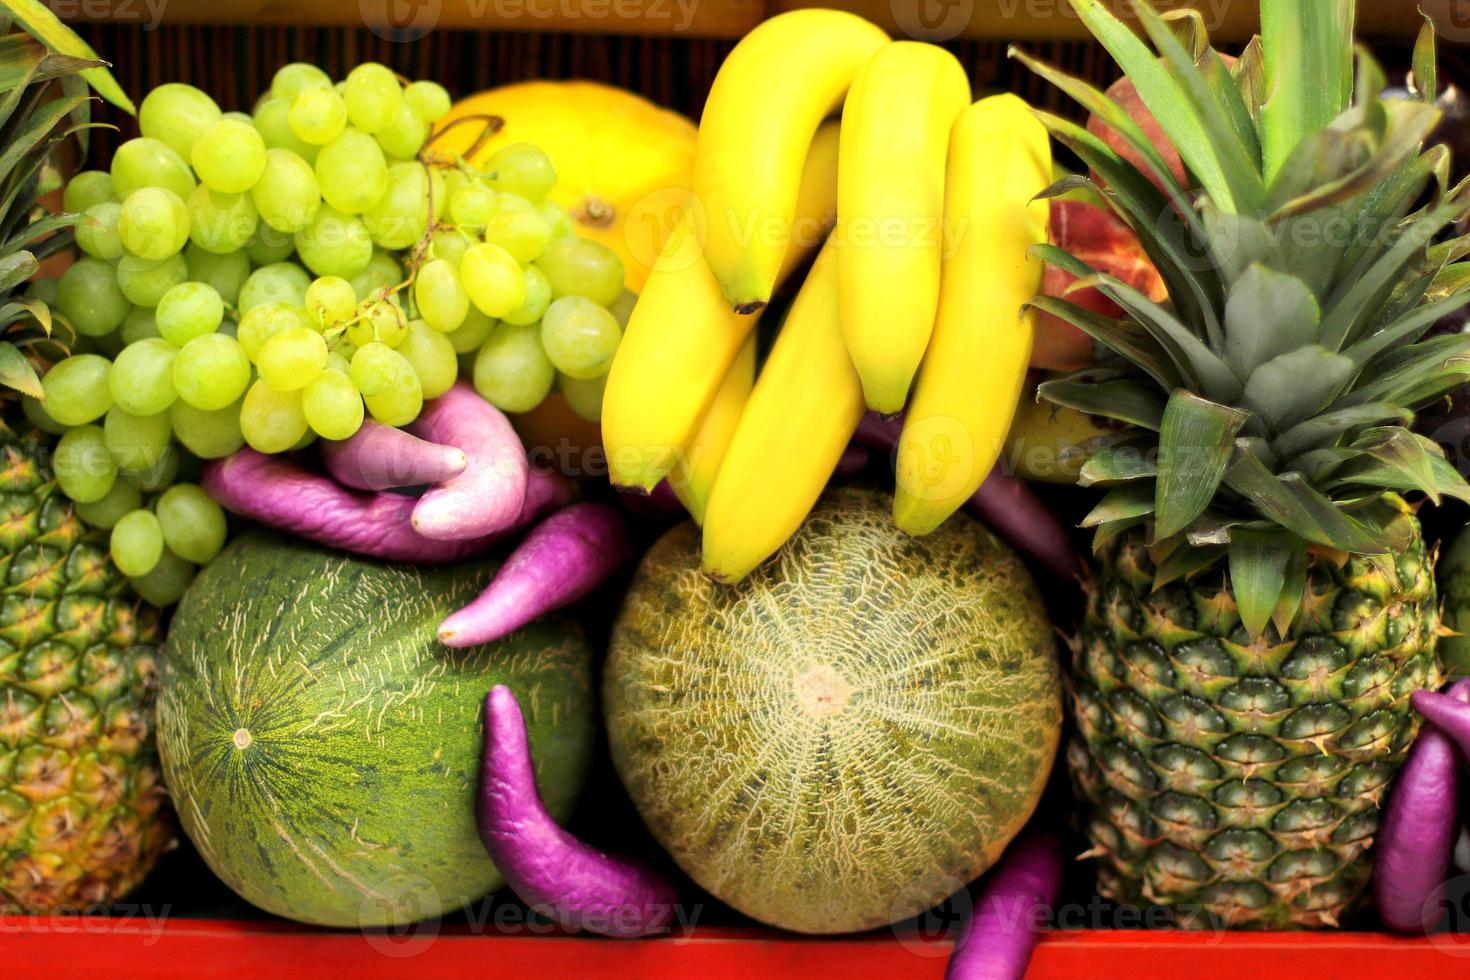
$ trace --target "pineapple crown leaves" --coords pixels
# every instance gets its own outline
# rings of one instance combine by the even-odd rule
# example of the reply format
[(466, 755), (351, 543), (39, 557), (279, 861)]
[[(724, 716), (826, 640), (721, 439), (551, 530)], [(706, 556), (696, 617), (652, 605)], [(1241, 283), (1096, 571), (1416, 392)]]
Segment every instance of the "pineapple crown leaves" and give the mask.
[(1470, 236), (1441, 238), (1470, 212), (1470, 183), (1449, 186), (1449, 150), (1423, 144), (1438, 121), (1433, 29), (1427, 23), (1415, 48), (1411, 98), (1384, 98), (1385, 75), (1369, 55), (1352, 47), (1353, 0), (1263, 0), (1262, 33), (1233, 61), (1211, 48), (1200, 18), (1184, 10), (1161, 15), (1146, 1), (1134, 5), (1147, 43), (1096, 0), (1068, 0), (1125, 72), (1184, 166), (1185, 181), (1172, 172), (1143, 126), (1105, 93), (1015, 51), (1015, 55), (1109, 126), (1129, 153), (1064, 118), (1038, 112), (1055, 138), (1075, 153), (1093, 177), (1067, 177), (1044, 193), (1052, 197), (1086, 185), (1131, 226), (1167, 286), (1163, 304), (1055, 246), (1038, 246), (1037, 255), (1076, 277), (1070, 289), (1095, 288), (1124, 311), (1121, 318), (1102, 316), (1060, 297), (1038, 297), (1033, 305), (1070, 323), (1094, 340), (1101, 353), (1095, 366), (1042, 386), (1041, 395), (1056, 403), (1127, 423), (1130, 429), (1096, 444), (1081, 472), (1081, 482), (1108, 490), (1084, 523), (1097, 529), (1097, 547), (1132, 527), (1145, 527), (1160, 558), (1160, 582), (1227, 561), (1244, 624), (1255, 635), (1272, 623), (1285, 633), (1299, 608), (1309, 548), (1331, 553), (1384, 554), (1402, 545), (1403, 525), (1391, 494), (1414, 492), (1470, 500), (1470, 487), (1434, 442), (1409, 431), (1416, 410), (1470, 380), (1470, 335), (1425, 337), (1436, 321), (1470, 303)]
[[(51, 337), (54, 317), (43, 301), (19, 292), (38, 270), (42, 260), (72, 244), (70, 228), (82, 219), (81, 215), (45, 213), (38, 200), (62, 183), (52, 154), (60, 143), (71, 136), (85, 142), (86, 131), (96, 125), (90, 121), (88, 83), (106, 99), (131, 112), (132, 105), (93, 50), (37, 0), (0, 0), (0, 329), (7, 339), (0, 341), (0, 385), (39, 398), (43, 394), (34, 364), (23, 350), (35, 351)], [(8, 31), (12, 20), (25, 30)]]

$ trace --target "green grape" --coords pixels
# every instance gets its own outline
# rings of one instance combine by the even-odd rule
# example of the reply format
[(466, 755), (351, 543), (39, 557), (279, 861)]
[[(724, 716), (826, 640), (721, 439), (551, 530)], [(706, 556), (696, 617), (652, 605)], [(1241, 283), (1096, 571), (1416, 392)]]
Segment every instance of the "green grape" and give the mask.
[(391, 255), (383, 251), (375, 251), (367, 266), (355, 276), (349, 278), (355, 294), (361, 300), (380, 297), (383, 290), (397, 285), (403, 278), (403, 269)]
[(158, 330), (154, 310), (134, 306), (116, 332), (124, 347), (139, 340), (161, 336)]
[(54, 473), (62, 491), (75, 502), (83, 503), (99, 501), (107, 495), (114, 485), (117, 476), (115, 464), (107, 448), (102, 428), (95, 425), (81, 425), (67, 431), (57, 442), (53, 458)]
[(516, 310), (525, 301), (526, 289), (525, 278), (519, 263), (505, 250), (494, 244), (482, 242), (468, 248), (460, 262), (460, 278), (471, 301), (488, 316), (499, 317)]
[(155, 311), (156, 326), (161, 336), (175, 347), (182, 347), (194, 338), (214, 332), (222, 322), (224, 310), (223, 300), (213, 287), (201, 282), (185, 282), (171, 288), (160, 300)]
[(143, 575), (130, 577), (130, 584), (140, 597), (154, 607), (162, 609), (172, 605), (179, 601), (192, 583), (197, 570), (194, 565), (165, 549), (153, 568)]
[(431, 328), (423, 320), (415, 320), (410, 323), (405, 337), (396, 351), (408, 360), (419, 380), (423, 399), (437, 398), (452, 387), (458, 375), (458, 364), (455, 350), (445, 334)]
[(251, 189), (265, 170), (267, 149), (261, 135), (253, 126), (231, 119), (221, 119), (199, 135), (192, 148), (191, 161), (200, 180), (214, 190), (225, 193), (242, 193)]
[(591, 422), (600, 422), (601, 407), (607, 378), (606, 374), (590, 379), (577, 379), (558, 372), (557, 381), (557, 388), (577, 415)]
[(237, 251), (224, 254), (212, 253), (192, 243), (185, 251), (187, 280), (211, 285), (225, 303), (232, 306), (237, 302), (241, 287), (250, 274), (250, 259), (246, 253)]
[(190, 240), (199, 247), (213, 254), (227, 254), (244, 248), (255, 234), (259, 217), (251, 196), (244, 194), (223, 194), (212, 190), (202, 183), (195, 190), (187, 202)]
[(188, 159), (194, 143), (202, 132), (222, 117), (219, 107), (209, 95), (195, 87), (180, 83), (166, 83), (155, 88), (144, 98), (138, 109), (138, 124), (143, 135), (164, 142), (184, 159)]
[(466, 184), (454, 192), (447, 202), (447, 207), (451, 220), (456, 224), (467, 229), (478, 229), (484, 226), (493, 215), (498, 207), (499, 197), (493, 188), (478, 182)]
[(304, 89), (311, 88), (332, 89), (332, 80), (320, 67), (304, 62), (294, 62), (282, 66), (273, 77), (269, 94), (274, 98), (284, 98), (288, 99)]
[(551, 301), (551, 289), (545, 275), (538, 267), (532, 265), (524, 267), (525, 296), (520, 306), (504, 315), (503, 321), (517, 325), (525, 325), (535, 323), (543, 317)]
[(139, 471), (119, 471), (119, 477), (131, 483), (146, 492), (153, 492), (174, 482), (181, 467), (181, 452), (166, 452), (156, 464), (147, 470)]
[(88, 255), (109, 261), (119, 258), (124, 251), (118, 228), (121, 205), (113, 201), (107, 201), (89, 207), (75, 228), (75, 239), (82, 251)]
[(51, 417), (40, 400), (29, 395), (22, 395), (20, 399), (24, 416), (31, 424), (45, 432), (54, 435), (59, 435), (67, 431), (67, 427), (59, 423)]
[(384, 344), (374, 341), (362, 345), (351, 358), (350, 377), (357, 389), (365, 396), (381, 395), (389, 390), (397, 377), (405, 368), (412, 370), (403, 356)]
[(49, 415), (62, 425), (75, 426), (86, 424), (102, 416), (114, 404), (107, 378), (113, 366), (106, 358), (95, 354), (76, 354), (59, 361), (50, 368), (42, 379), (45, 408)]
[(446, 336), (457, 354), (469, 354), (477, 352), (495, 327), (497, 322), (472, 305), (468, 310), (466, 318), (460, 327)]
[(311, 330), (311, 321), (304, 308), (286, 302), (267, 302), (251, 308), (240, 320), (237, 330), (237, 338), (247, 356), (252, 363), (257, 361), (264, 346), (273, 336), (284, 331), (299, 328)]
[(395, 119), (404, 97), (404, 93), (392, 71), (379, 63), (364, 63), (355, 67), (346, 77), (343, 92), (347, 115), (353, 126), (365, 133), (374, 133), (387, 126)]
[(243, 347), (236, 338), (216, 333), (211, 333), (194, 338), (184, 345), (174, 360), (172, 368), (173, 383), (179, 397), (196, 408), (209, 411), (221, 409), (239, 399), (249, 384), (251, 373), (250, 362)]
[(320, 146), (329, 143), (343, 132), (347, 124), (347, 112), (343, 98), (331, 89), (307, 88), (297, 93), (291, 100), (288, 116), (288, 123), (294, 135), (306, 143)]
[(223, 509), (199, 485), (191, 483), (178, 483), (165, 490), (156, 501), (155, 508), (166, 547), (180, 557), (201, 564), (211, 561), (223, 549), (227, 534), (227, 523)]
[(420, 315), (427, 324), (435, 330), (446, 333), (455, 330), (463, 323), (469, 308), (469, 298), (460, 281), (457, 267), (444, 259), (433, 259), (419, 269), (414, 285), (414, 296)]
[(519, 142), (503, 146), (490, 157), (483, 168), (490, 174), (497, 189), (517, 195), (531, 202), (540, 202), (554, 185), (557, 178), (554, 168), (548, 156), (539, 148), (529, 143)]
[(269, 265), (284, 261), (294, 254), (294, 239), (292, 233), (284, 233), (273, 228), (266, 222), (262, 221), (257, 227), (256, 233), (245, 248), (248, 259), (257, 267)]
[(329, 352), (324, 371), (334, 371), (346, 375), (350, 375), (350, 358), (337, 349), (333, 349)]
[(579, 380), (587, 380), (607, 374), (621, 338), (621, 332), (613, 315), (605, 308), (582, 296), (565, 296), (552, 302), (540, 324), (540, 339), (546, 354), (559, 371)]
[(146, 187), (157, 187), (170, 190), (182, 200), (187, 199), (196, 185), (194, 175), (184, 158), (162, 141), (146, 137), (138, 137), (125, 142), (114, 152), (110, 173), (114, 197), (125, 198), (135, 190)]
[(395, 426), (405, 425), (417, 418), (421, 411), (424, 397), (421, 384), (411, 365), (398, 354), (399, 366), (388, 389), (379, 394), (371, 396), (364, 395), (363, 399), (368, 411), (376, 421), (384, 425)]
[(301, 266), (290, 262), (275, 262), (261, 267), (252, 272), (240, 289), (237, 306), (242, 315), (259, 305), (271, 302), (281, 302), (299, 306), (304, 304), (306, 293), (312, 278)]
[(266, 152), (266, 166), (260, 178), (251, 191), (253, 201), (262, 219), (272, 228), (284, 233), (292, 233), (307, 225), (316, 217), (321, 205), (321, 197), (316, 175), (310, 164), (289, 150), (273, 148)]
[(341, 277), (329, 275), (314, 280), (309, 286), (305, 296), (305, 306), (309, 317), (315, 326), (324, 330), (353, 316), (357, 306), (357, 297), (350, 282)]
[(167, 411), (148, 416), (133, 415), (115, 404), (105, 416), (103, 429), (106, 445), (117, 468), (132, 472), (145, 472), (156, 466), (169, 450), (172, 434), (170, 420)]
[(314, 164), (319, 147), (302, 141), (292, 132), (289, 122), (291, 98), (265, 99), (254, 111), (252, 122), (267, 149), (279, 149), (291, 152), (309, 165)]
[(301, 405), (301, 393), (297, 391), (282, 392), (274, 389), (262, 380), (256, 380), (245, 395), (240, 414), (241, 429), (247, 443), (261, 453), (280, 453), (292, 448), (306, 434), (308, 426)]
[(321, 149), (315, 162), (315, 171), (322, 194), (327, 203), (342, 212), (356, 214), (371, 208), (382, 198), (387, 188), (387, 163), (374, 137), (349, 127), (341, 135)]
[(325, 341), (320, 333), (308, 327), (294, 327), (274, 333), (260, 349), (256, 362), (260, 378), (277, 391), (295, 391), (303, 388), (324, 369), (328, 353)]
[(463, 168), (468, 165), (462, 164), (442, 171), (443, 176), (446, 204), (461, 190), (471, 182), (471, 176)]
[(527, 412), (540, 404), (551, 390), (557, 371), (542, 348), (536, 325), (521, 326), (500, 323), (490, 335), (476, 357), (473, 368), (473, 382), (476, 390), (488, 401), (505, 412)]
[(110, 542), (111, 555), (115, 564), (125, 575), (134, 576), (145, 575), (157, 565), (163, 553), (164, 543), (160, 522), (153, 512), (143, 509), (137, 509), (121, 517), (112, 528)]
[(502, 193), (498, 199), (498, 208), (484, 226), (484, 236), (486, 241), (499, 245), (522, 264), (531, 262), (543, 252), (550, 240), (550, 230), (535, 207), (519, 196)]
[(29, 298), (37, 299), (49, 306), (54, 306), (57, 300), (59, 280), (55, 278), (39, 278), (31, 280), (26, 286), (23, 295)]
[(126, 514), (141, 507), (142, 503), (141, 493), (136, 487), (124, 480), (114, 480), (112, 487), (105, 496), (95, 501), (77, 503), (75, 509), (78, 515), (88, 524), (96, 528), (110, 529)]
[(211, 411), (195, 407), (181, 398), (170, 407), (170, 418), (175, 436), (189, 452), (202, 459), (224, 458), (237, 450), (245, 443), (239, 420), (243, 397), (223, 408)]
[(444, 87), (434, 82), (421, 80), (411, 83), (403, 90), (402, 97), (414, 113), (426, 121), (433, 122), (447, 114), (451, 108), (451, 97)]
[(189, 240), (190, 220), (187, 207), (182, 199), (163, 188), (150, 187), (134, 190), (123, 200), (118, 217), (118, 234), (123, 247), (129, 254), (152, 261), (160, 261), (180, 251)]
[(329, 275), (350, 278), (365, 269), (373, 254), (373, 242), (364, 223), (355, 216), (342, 213), (329, 205), (321, 208), (313, 222), (296, 232), (295, 237), (296, 251), (301, 261), (317, 276)]
[(629, 289), (624, 288), (616, 299), (607, 308), (614, 316), (621, 330), (625, 330), (630, 319), (638, 298), (638, 294)]
[(338, 336), (329, 343), (330, 352), (328, 363), (328, 369), (332, 368), (336, 358), (340, 358), (345, 362), (350, 362), (357, 349), (357, 345), (354, 344), (343, 334)]
[(363, 399), (348, 374), (329, 369), (321, 372), (304, 388), (302, 395), (302, 409), (311, 429), (326, 439), (339, 440), (351, 437), (361, 426), (364, 416)]
[(177, 396), (173, 381), (173, 363), (178, 351), (163, 338), (148, 338), (128, 345), (117, 355), (109, 375), (111, 400), (128, 412), (135, 415), (154, 415), (167, 409)]
[(368, 310), (368, 318), (372, 326), (374, 338), (392, 348), (397, 348), (407, 334), (407, 320), (402, 311), (396, 303), (389, 301), (376, 303)]
[(444, 227), (434, 231), (431, 238), (430, 253), (434, 258), (443, 259), (458, 267), (466, 250), (476, 241), (458, 228)]
[(429, 130), (429, 122), (416, 114), (408, 104), (401, 104), (390, 122), (373, 134), (384, 153), (391, 157), (406, 160), (414, 158), (422, 147), (428, 136)]
[(564, 207), (548, 199), (542, 201), (537, 207), (539, 214), (548, 227), (551, 240), (572, 235), (574, 231), (572, 219)]
[(443, 179), (436, 170), (429, 170), (419, 162), (393, 163), (388, 169), (386, 191), (381, 199), (363, 213), (362, 218), (375, 244), (387, 249), (407, 249), (421, 238), (427, 226), (429, 196), (432, 191), (434, 218), (438, 218), (444, 207)]
[(97, 205), (111, 201), (114, 196), (111, 174), (106, 171), (96, 170), (86, 170), (78, 173), (66, 184), (62, 200), (63, 210), (70, 213), (82, 213)]
[(154, 308), (169, 289), (188, 279), (188, 266), (182, 254), (176, 253), (159, 262), (125, 254), (118, 262), (116, 268), (116, 282), (122, 293), (131, 303), (141, 307)]
[(553, 298), (571, 295), (585, 296), (604, 308), (614, 302), (623, 290), (623, 266), (615, 252), (598, 242), (573, 236), (552, 240), (536, 261), (537, 266), (545, 273), (552, 289)]
[(241, 122), (246, 124), (253, 125), (253, 118), (251, 114), (241, 111), (233, 110), (222, 113), (221, 118)]
[(57, 310), (79, 334), (92, 337), (101, 336), (118, 328), (130, 311), (129, 299), (119, 285), (117, 275), (112, 265), (99, 258), (88, 256), (79, 259), (66, 269), (57, 283), (55, 305)]

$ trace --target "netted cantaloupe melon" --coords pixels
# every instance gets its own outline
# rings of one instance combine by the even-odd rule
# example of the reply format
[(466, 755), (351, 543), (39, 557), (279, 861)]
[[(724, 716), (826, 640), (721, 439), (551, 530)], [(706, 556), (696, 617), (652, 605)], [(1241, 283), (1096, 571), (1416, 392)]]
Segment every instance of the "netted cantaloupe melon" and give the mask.
[(928, 537), (910, 538), (891, 524), (891, 498), (874, 490), (833, 490), (775, 559), (737, 586), (720, 586), (701, 574), (697, 530), (687, 523), (670, 531), (646, 554), (614, 628), (604, 679), (604, 702), (613, 763), (652, 833), (691, 877), (717, 897), (758, 920), (801, 932), (832, 933), (877, 927), (920, 913), (987, 869), (1033, 813), (1053, 762), (1063, 712), (1055, 640), (1035, 585), (1016, 556), (973, 519), (958, 515)]

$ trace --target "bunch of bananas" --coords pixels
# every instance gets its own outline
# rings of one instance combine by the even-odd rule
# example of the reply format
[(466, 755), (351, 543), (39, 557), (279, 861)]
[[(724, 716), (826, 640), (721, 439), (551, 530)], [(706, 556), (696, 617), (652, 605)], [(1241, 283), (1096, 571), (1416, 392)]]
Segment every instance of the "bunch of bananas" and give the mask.
[[(1042, 265), (1027, 253), (1047, 235), (1047, 204), (1035, 198), (1051, 181), (1048, 135), (1023, 101), (1005, 94), (972, 103), (967, 75), (951, 54), (930, 44), (896, 41), (858, 15), (809, 8), (779, 15), (756, 28), (732, 51), (717, 76), (700, 124), (691, 196), (643, 289), (608, 378), (601, 414), (613, 482), (647, 491), (666, 478), (703, 529), (703, 568), (719, 581), (738, 581), (779, 548), (809, 514), (866, 410), (906, 413), (896, 466), (895, 520), (907, 533), (928, 534), (974, 493), (1000, 453), (1019, 396), (1030, 350), (1031, 326), (1021, 309), (1041, 285)], [(757, 378), (754, 326), (772, 293), (817, 252)]]

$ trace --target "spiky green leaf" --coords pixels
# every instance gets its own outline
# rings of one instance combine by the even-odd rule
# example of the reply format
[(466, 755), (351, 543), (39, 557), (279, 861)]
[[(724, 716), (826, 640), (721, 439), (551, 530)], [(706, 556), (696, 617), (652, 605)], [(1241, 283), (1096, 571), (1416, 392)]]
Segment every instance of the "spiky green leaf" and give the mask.
[(1253, 503), (1262, 515), (1309, 542), (1354, 553), (1373, 554), (1386, 552), (1391, 545), (1380, 529), (1369, 526), (1345, 513), (1331, 500), (1315, 490), (1297, 473), (1272, 474), (1251, 454), (1237, 453), (1226, 472), (1225, 483)]
[(1432, 20), (1425, 16), (1425, 21), (1417, 37), (1412, 56), (1412, 79), (1415, 92), (1427, 102), (1432, 103), (1436, 100), (1438, 89), (1436, 46), (1436, 33)]
[(1272, 179), (1303, 137), (1324, 128), (1346, 108), (1352, 92), (1352, 44), (1353, 0), (1261, 0), (1261, 18), (1266, 84), (1269, 96), (1262, 110), (1264, 171), (1268, 180)]
[[(105, 65), (90, 46), (68, 27), (40, 0), (0, 0), (0, 7), (32, 35), (59, 53)], [(83, 75), (96, 91), (107, 101), (131, 114), (135, 112), (134, 105), (105, 66), (84, 70)]]
[(1314, 345), (1288, 352), (1270, 360), (1251, 373), (1241, 399), (1244, 406), (1264, 421), (1270, 433), (1281, 433), (1318, 414), (1335, 400), (1348, 384), (1357, 369), (1352, 359)]
[(1317, 335), (1320, 313), (1316, 298), (1303, 282), (1295, 277), (1277, 272), (1256, 262), (1230, 287), (1225, 308), (1225, 358), (1238, 377), (1248, 379), (1257, 368), (1274, 358), (1312, 343)]
[(1280, 530), (1256, 530), (1237, 528), (1232, 531), (1228, 548), (1228, 559), (1231, 587), (1243, 625), (1253, 638), (1263, 633), (1281, 599), (1293, 553), (1305, 549), (1304, 541)]
[(1123, 520), (1142, 517), (1152, 513), (1155, 499), (1155, 489), (1153, 481), (1142, 481), (1123, 484), (1108, 491), (1102, 499), (1082, 521), (1081, 526), (1088, 528)]
[(1387, 402), (1370, 402), (1318, 415), (1293, 427), (1273, 440), (1272, 447), (1281, 458), (1292, 458), (1313, 449), (1331, 446), (1348, 431), (1383, 422), (1392, 422), (1406, 425), (1413, 420), (1413, 413), (1399, 405)]
[(1062, 379), (1045, 382), (1039, 386), (1038, 394), (1054, 404), (1155, 431), (1160, 427), (1165, 403), (1157, 392), (1136, 381), (1128, 380), (1116, 380), (1099, 382)]
[(1199, 516), (1214, 498), (1228, 463), (1236, 436), (1249, 417), (1246, 412), (1208, 401), (1182, 388), (1172, 392), (1163, 415), (1159, 444), (1157, 491), (1155, 504), (1157, 537), (1167, 538), (1181, 531)]
[(42, 388), (34, 367), (13, 343), (6, 341), (0, 341), (0, 385), (10, 388), (39, 399), (43, 397)]

